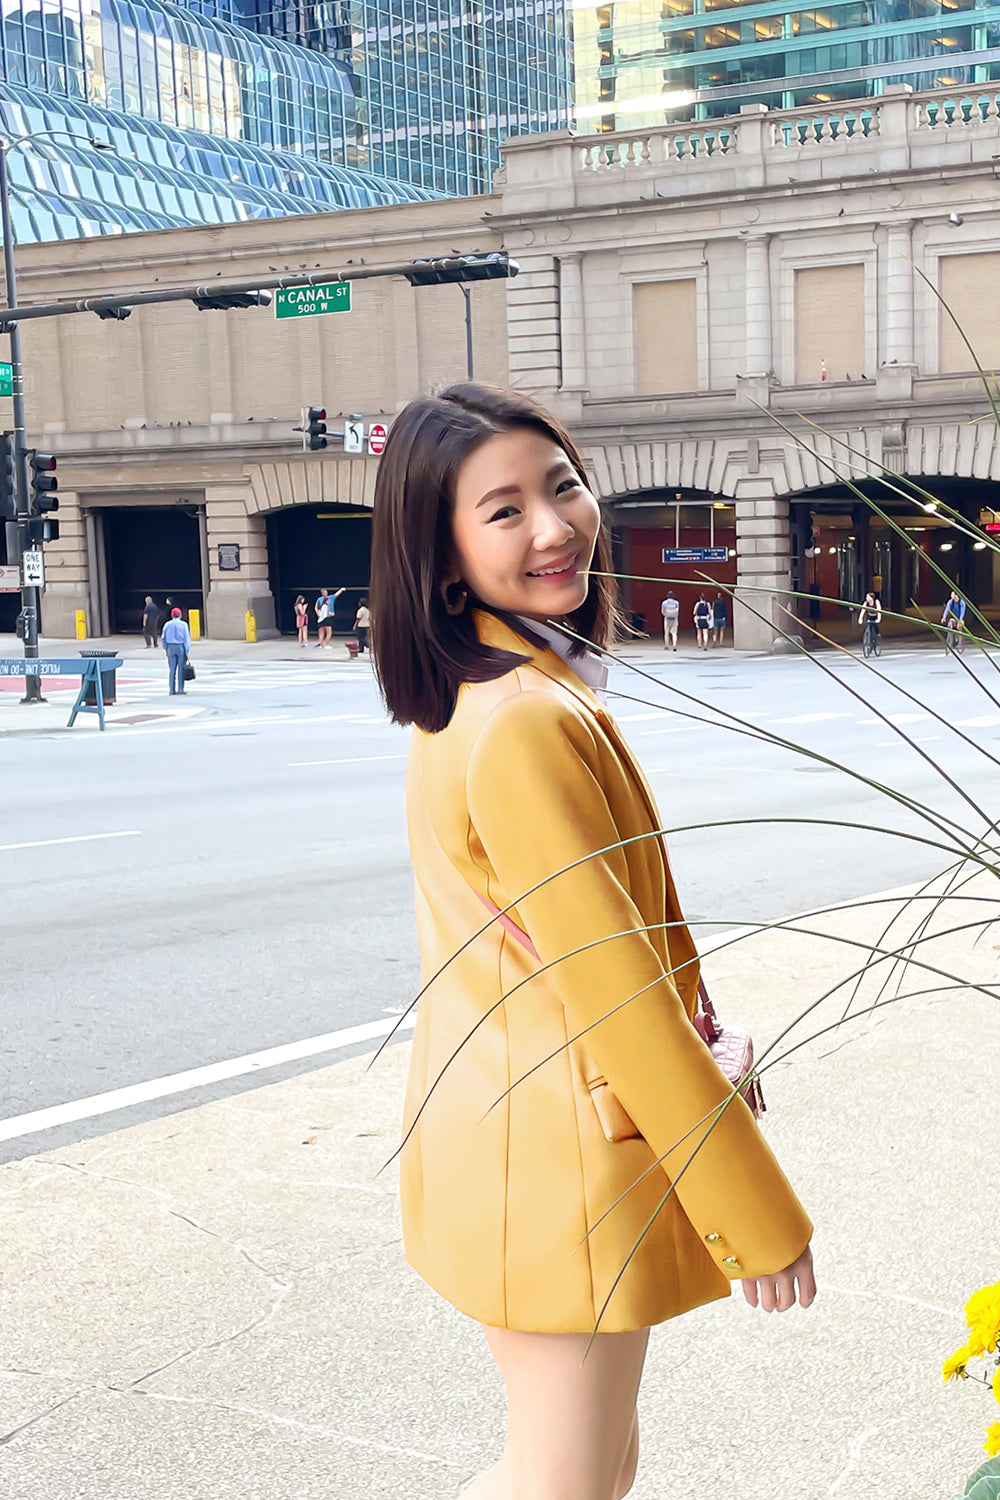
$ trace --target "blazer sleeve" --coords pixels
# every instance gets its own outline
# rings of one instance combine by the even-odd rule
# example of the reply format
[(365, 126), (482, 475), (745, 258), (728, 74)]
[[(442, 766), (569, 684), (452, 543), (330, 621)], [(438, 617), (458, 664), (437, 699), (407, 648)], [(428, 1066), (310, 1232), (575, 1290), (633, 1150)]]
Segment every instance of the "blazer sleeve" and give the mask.
[[(467, 795), (471, 822), (486, 857), (546, 965), (566, 1008), (571, 1037), (587, 1029), (584, 1045), (673, 1181), (679, 1202), (721, 1271), (731, 1279), (778, 1273), (796, 1260), (809, 1242), (813, 1228), (745, 1103), (732, 1090), (692, 1023), (650, 940), (630, 894), (625, 853), (611, 848), (620, 838), (601, 780), (598, 741), (584, 714), (546, 693), (524, 690), (498, 704), (478, 735), (467, 769)], [(604, 935), (610, 939), (573, 957), (573, 950)], [(530, 985), (510, 1003), (530, 1004)]]

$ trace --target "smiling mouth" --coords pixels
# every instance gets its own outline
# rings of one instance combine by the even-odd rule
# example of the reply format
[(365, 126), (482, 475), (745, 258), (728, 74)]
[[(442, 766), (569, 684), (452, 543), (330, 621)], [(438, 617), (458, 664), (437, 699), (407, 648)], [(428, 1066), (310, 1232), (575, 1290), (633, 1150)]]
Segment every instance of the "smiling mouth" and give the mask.
[(530, 578), (553, 578), (557, 580), (564, 579), (575, 574), (579, 554), (574, 554), (567, 559), (559, 560), (553, 565), (547, 568), (528, 572), (526, 576)]

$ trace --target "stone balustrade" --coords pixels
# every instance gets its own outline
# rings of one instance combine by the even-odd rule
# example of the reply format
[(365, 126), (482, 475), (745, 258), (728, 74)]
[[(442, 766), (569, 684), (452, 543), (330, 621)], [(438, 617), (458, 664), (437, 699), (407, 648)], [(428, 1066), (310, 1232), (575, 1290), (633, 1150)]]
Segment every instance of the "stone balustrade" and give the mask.
[(592, 136), (561, 132), (540, 139), (522, 138), (507, 142), (502, 183), (506, 212), (553, 206), (553, 193), (560, 206), (592, 206), (611, 197), (633, 179), (650, 178), (654, 195), (672, 198), (903, 171), (938, 168), (990, 159), (1000, 152), (1000, 96), (995, 85), (961, 91), (914, 93), (907, 84), (889, 86), (883, 95), (830, 106), (771, 112), (762, 105), (745, 105), (735, 117), (644, 128)]

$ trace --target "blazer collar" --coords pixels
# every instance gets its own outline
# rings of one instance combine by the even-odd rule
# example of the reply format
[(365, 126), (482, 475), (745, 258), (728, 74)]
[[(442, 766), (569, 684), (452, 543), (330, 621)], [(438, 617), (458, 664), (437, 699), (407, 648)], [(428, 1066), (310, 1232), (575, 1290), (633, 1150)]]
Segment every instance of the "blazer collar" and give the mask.
[(606, 717), (606, 710), (597, 695), (559, 655), (550, 647), (538, 648), (500, 619), (486, 611), (475, 610), (474, 620), (479, 640), (483, 643), (527, 657), (535, 668), (570, 692), (593, 713)]
[[(474, 619), (479, 639), (484, 644), (521, 654), (529, 659), (533, 667), (567, 690), (596, 717), (602, 730), (630, 772), (645, 804), (652, 828), (660, 828), (660, 816), (652, 790), (641, 767), (606, 706), (553, 649), (538, 649), (510, 627), (488, 612), (475, 610)], [(654, 841), (668, 884), (671, 880), (664, 841), (660, 836)]]

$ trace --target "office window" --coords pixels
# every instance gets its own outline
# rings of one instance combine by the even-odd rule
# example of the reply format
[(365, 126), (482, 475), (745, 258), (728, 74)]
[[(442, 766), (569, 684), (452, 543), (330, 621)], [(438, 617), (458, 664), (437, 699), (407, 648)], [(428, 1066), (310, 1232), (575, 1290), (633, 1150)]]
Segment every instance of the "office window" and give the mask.
[(859, 378), (865, 367), (865, 336), (864, 315), (865, 269), (861, 263), (799, 269), (795, 274), (795, 381), (799, 384), (821, 381), (824, 365), (830, 382)]
[(633, 326), (635, 330), (637, 385), (638, 394), (664, 394), (696, 390), (698, 386), (698, 346), (696, 281), (692, 278), (660, 282), (638, 283), (633, 286)]

